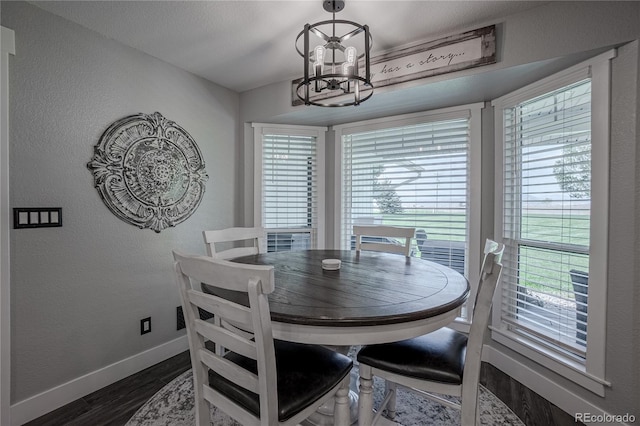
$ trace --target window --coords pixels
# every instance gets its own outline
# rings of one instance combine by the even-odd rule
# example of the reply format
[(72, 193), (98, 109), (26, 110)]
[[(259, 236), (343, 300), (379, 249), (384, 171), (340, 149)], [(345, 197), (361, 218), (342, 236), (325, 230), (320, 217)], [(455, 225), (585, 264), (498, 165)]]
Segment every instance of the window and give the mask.
[(324, 201), (324, 135), (326, 128), (299, 126), (276, 127), (271, 125), (254, 124), (255, 154), (255, 178), (254, 223), (265, 228), (267, 232), (267, 251), (282, 251), (317, 248), (322, 248), (324, 244)]
[(473, 205), (479, 212), (480, 179), (479, 175), (480, 131), (480, 104), (456, 108), (370, 121), (335, 127), (340, 143), (341, 179), (337, 179), (336, 195), (340, 197), (340, 207), (336, 220), (340, 249), (355, 249), (355, 240), (352, 233), (354, 225), (379, 224), (417, 227), (412, 254), (450, 267), (468, 276), (479, 269), (479, 261), (474, 254), (480, 254), (479, 227), (470, 214)]
[[(494, 338), (516, 349), (533, 349), (578, 370), (603, 378), (604, 316), (600, 311), (605, 306), (602, 289), (605, 285), (606, 251), (606, 237), (595, 244), (594, 233), (606, 228), (606, 210), (607, 198), (608, 138), (607, 113), (603, 113), (603, 108), (608, 110), (608, 56), (583, 64), (494, 101), (496, 108), (496, 133), (500, 134), (496, 151), (501, 160), (496, 173), (496, 236), (505, 244), (504, 267), (500, 288), (496, 293), (493, 312)], [(599, 309), (587, 309), (591, 305)]]
[[(586, 78), (504, 110), (504, 178), (503, 237), (508, 246), (505, 279), (518, 285), (505, 286), (502, 317), (513, 329), (521, 330), (584, 359), (586, 346), (587, 304), (582, 295), (587, 293), (591, 193), (590, 189), (591, 175), (591, 80)], [(578, 273), (585, 279), (575, 278)]]

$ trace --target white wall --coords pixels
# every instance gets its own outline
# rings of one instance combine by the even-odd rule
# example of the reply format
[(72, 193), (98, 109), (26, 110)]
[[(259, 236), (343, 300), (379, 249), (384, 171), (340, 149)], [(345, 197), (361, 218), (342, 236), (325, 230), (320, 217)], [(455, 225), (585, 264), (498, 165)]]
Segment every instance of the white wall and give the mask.
[[(421, 90), (425, 96), (424, 108), (434, 107), (429, 98), (429, 85), (435, 81), (439, 91), (443, 86), (457, 87), (459, 79), (506, 71), (530, 63), (544, 64), (560, 57), (572, 57), (609, 47), (622, 45), (612, 66), (611, 173), (609, 239), (610, 248), (607, 313), (607, 344), (606, 379), (612, 383), (602, 398), (493, 341), (487, 342), (496, 350), (529, 372), (522, 380), (532, 380), (524, 385), (541, 390), (541, 394), (567, 410), (571, 407), (598, 408), (610, 414), (633, 414), (640, 419), (640, 365), (637, 355), (640, 351), (640, 285), (640, 252), (640, 153), (637, 147), (640, 136), (639, 52), (640, 26), (640, 2), (552, 2), (497, 22), (483, 23), (498, 25), (500, 32), (497, 42), (500, 62), (494, 65), (439, 77), (423, 82), (423, 86), (400, 90)], [(289, 81), (243, 93), (241, 99), (241, 118), (243, 122), (257, 121), (282, 123), (284, 117), (294, 118), (297, 124), (306, 124), (298, 119), (305, 114), (296, 114), (296, 108), (290, 106)], [(483, 193), (482, 228), (483, 238), (492, 235), (493, 213), (493, 112), (489, 106), (483, 113)], [(379, 113), (379, 104), (390, 98), (389, 109), (396, 110), (398, 106), (392, 93), (376, 94), (379, 103), (369, 110), (366, 103), (359, 106), (358, 120), (377, 117)], [(467, 102), (490, 101), (493, 97), (476, 98), (484, 88), (476, 87), (462, 102), (458, 96), (450, 99), (458, 104)], [(244, 157), (252, 164), (252, 139), (245, 134)], [(333, 235), (333, 206), (329, 204), (326, 213), (329, 236)], [(501, 95), (512, 91), (515, 80), (505, 80)], [(249, 194), (245, 199), (244, 212), (253, 211)], [(244, 190), (250, 194), (252, 180), (245, 179)], [(327, 201), (333, 199), (333, 185), (328, 185)], [(333, 140), (329, 136), (327, 152), (333, 153)], [(528, 83), (531, 76), (523, 73), (521, 85)], [(332, 175), (332, 161), (327, 161), (327, 176)], [(561, 391), (551, 396), (550, 384), (557, 387)], [(547, 67), (545, 76), (558, 70)], [(438, 107), (453, 106), (444, 100)], [(252, 172), (245, 167), (245, 177)]]
[[(23, 2), (1, 2), (2, 25), (15, 31), (16, 53), (10, 64), (10, 179), (11, 207), (63, 207), (63, 228), (11, 230), (11, 349), (12, 379), (11, 400), (13, 404), (183, 336), (185, 331), (176, 331), (175, 309), (181, 303), (172, 276), (172, 248), (205, 254), (201, 230), (235, 225), (238, 208), (238, 198), (239, 95)], [(94, 187), (93, 175), (85, 166), (93, 157), (93, 148), (108, 125), (125, 116), (141, 112), (149, 114), (156, 110), (188, 131), (202, 150), (209, 178), (201, 205), (187, 221), (158, 234), (148, 229), (141, 230), (118, 219), (106, 208)], [(140, 336), (140, 318), (152, 317), (152, 333)]]

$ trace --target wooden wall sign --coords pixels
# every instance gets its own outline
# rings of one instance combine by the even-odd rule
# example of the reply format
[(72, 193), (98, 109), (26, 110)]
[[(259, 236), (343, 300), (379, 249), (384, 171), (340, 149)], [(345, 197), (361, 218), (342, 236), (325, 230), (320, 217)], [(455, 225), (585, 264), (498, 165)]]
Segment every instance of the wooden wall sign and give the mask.
[[(371, 59), (371, 77), (374, 89), (461, 70), (496, 63), (496, 49), (495, 24), (482, 28), (397, 50), (381, 55), (376, 56)], [(297, 79), (292, 82), (292, 106), (305, 104), (297, 97), (295, 92), (297, 85), (303, 79)], [(311, 99), (320, 99), (342, 96), (341, 92), (337, 90), (314, 95)]]
[(188, 218), (200, 204), (205, 191), (205, 183), (208, 178), (200, 150), (190, 135), (182, 128), (156, 111), (153, 115), (138, 114), (125, 117), (112, 123), (102, 136), (94, 149), (94, 157), (87, 165), (94, 175), (94, 185), (106, 206), (118, 217), (124, 221), (140, 228), (149, 228), (158, 233), (165, 228), (175, 226)]

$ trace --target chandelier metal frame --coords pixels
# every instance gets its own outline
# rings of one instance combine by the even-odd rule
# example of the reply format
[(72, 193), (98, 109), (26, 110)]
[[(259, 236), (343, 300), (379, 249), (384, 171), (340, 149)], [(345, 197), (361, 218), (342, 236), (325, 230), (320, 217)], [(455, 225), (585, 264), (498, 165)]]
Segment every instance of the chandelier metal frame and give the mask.
[[(371, 81), (370, 64), (370, 53), (372, 46), (372, 38), (367, 25), (361, 25), (352, 21), (335, 19), (335, 14), (344, 8), (344, 1), (323, 1), (323, 8), (333, 14), (333, 19), (305, 25), (303, 30), (299, 33), (296, 39), (296, 49), (299, 55), (303, 57), (304, 63), (304, 76), (296, 88), (296, 94), (305, 104), (326, 107), (338, 107), (358, 105), (372, 97), (374, 87)], [(344, 45), (347, 41), (360, 35), (364, 36), (364, 52), (357, 54), (356, 47)], [(327, 91), (340, 91), (343, 92), (329, 97), (312, 99), (312, 94), (318, 94)], [(336, 35), (336, 24), (345, 26), (350, 29), (340, 37)], [(312, 49), (310, 39), (311, 34), (319, 38), (319, 44)], [(359, 64), (364, 58), (364, 76), (359, 75)], [(332, 31), (328, 36), (326, 27)], [(354, 96), (345, 99), (348, 94)], [(302, 38), (302, 48), (299, 46)]]

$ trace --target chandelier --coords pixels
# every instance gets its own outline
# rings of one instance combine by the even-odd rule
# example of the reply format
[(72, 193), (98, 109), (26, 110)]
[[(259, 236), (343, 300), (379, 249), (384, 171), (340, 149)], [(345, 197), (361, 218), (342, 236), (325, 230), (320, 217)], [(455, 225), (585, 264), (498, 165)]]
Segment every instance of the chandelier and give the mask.
[(323, 1), (324, 9), (333, 14), (333, 19), (306, 25), (296, 38), (296, 50), (304, 59), (304, 77), (295, 90), (297, 95), (306, 105), (333, 107), (358, 105), (367, 100), (374, 94), (370, 74), (370, 52), (372, 45), (372, 39), (367, 25), (361, 25), (351, 21), (335, 19), (335, 14), (344, 8), (345, 1)]

